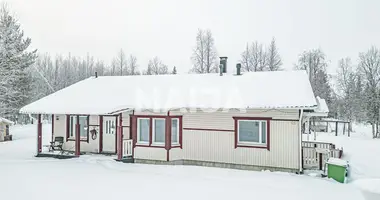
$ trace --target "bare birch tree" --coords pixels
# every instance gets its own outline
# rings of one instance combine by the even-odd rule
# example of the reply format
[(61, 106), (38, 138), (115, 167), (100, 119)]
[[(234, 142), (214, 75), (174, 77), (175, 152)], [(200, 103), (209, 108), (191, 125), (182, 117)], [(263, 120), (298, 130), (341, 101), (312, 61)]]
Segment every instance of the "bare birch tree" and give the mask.
[(252, 66), (250, 61), (251, 59), (251, 57), (249, 45), (247, 42), (246, 49), (242, 52), (241, 57), (242, 57), (240, 61), (241, 61), (242, 66), (241, 70), (244, 71), (248, 71), (246, 72), (252, 71)]
[(369, 119), (372, 126), (373, 135), (374, 139), (380, 137), (379, 133), (380, 109), (380, 90), (379, 86), (380, 82), (380, 53), (379, 49), (375, 47), (371, 47), (368, 51), (364, 53), (360, 53), (359, 57), (360, 61), (359, 64), (359, 68), (363, 75), (365, 83), (365, 92), (366, 96), (365, 96), (367, 108), (367, 116)]
[(328, 105), (330, 105), (332, 101), (332, 91), (326, 70), (327, 62), (325, 54), (319, 49), (313, 49), (315, 50), (306, 51), (301, 54), (296, 65), (296, 69), (300, 69), (305, 70), (308, 72), (310, 82), (315, 95), (320, 97), (326, 100)]
[(158, 75), (167, 74), (169, 73), (168, 68), (168, 66), (162, 63), (162, 61), (157, 57), (152, 58), (154, 59), (149, 60), (148, 66), (147, 70), (142, 74), (149, 75)]
[[(353, 121), (354, 117), (356, 101), (356, 97), (354, 88), (356, 87), (356, 75), (353, 69), (351, 59), (349, 58), (344, 58), (339, 61), (338, 70), (337, 82), (340, 93), (339, 95), (343, 105), (342, 106), (341, 114), (343, 114), (344, 118), (349, 121)], [(351, 132), (351, 125), (349, 128)]]
[(117, 72), (120, 76), (127, 75), (129, 74), (129, 70), (127, 68), (127, 61), (126, 56), (123, 50), (124, 49), (121, 49), (118, 54), (117, 58), (114, 59), (113, 63), (118, 70), (116, 70)]
[(128, 66), (130, 73), (128, 74), (133, 75), (140, 75), (140, 71), (138, 70), (137, 59), (136, 57), (131, 54), (129, 57), (128, 64), (129, 62)]
[(193, 50), (193, 54), (191, 58), (191, 59), (193, 63), (193, 67), (190, 72), (199, 73), (214, 73), (218, 71), (217, 59), (218, 59), (215, 46), (215, 42), (211, 32), (210, 30), (206, 30), (206, 31), (199, 29), (196, 38), (196, 46)]
[(265, 48), (265, 46), (257, 41), (254, 42), (250, 44), (252, 45), (247, 44), (246, 48), (241, 55), (242, 56), (241, 61), (243, 65), (242, 70), (243, 71), (248, 71), (246, 72), (254, 71), (252, 72), (261, 71), (267, 71), (270, 59), (269, 58), (270, 55)]

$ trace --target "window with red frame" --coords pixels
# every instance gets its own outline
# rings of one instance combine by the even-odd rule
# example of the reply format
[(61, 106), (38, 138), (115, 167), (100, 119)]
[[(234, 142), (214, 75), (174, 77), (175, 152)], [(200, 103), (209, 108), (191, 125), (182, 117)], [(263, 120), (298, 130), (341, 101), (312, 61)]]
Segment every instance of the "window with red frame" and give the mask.
[(267, 148), (269, 151), (269, 142), (270, 132), (269, 128), (270, 124), (270, 120), (265, 118), (261, 119), (262, 118), (234, 118), (235, 120), (235, 147), (246, 147), (263, 148)]
[[(135, 121), (136, 125), (136, 144), (143, 146), (156, 146), (160, 147), (160, 146), (164, 147), (167, 135), (166, 131), (169, 131), (171, 142), (171, 147), (180, 146), (180, 133), (181, 135), (180, 126), (181, 121), (180, 117), (170, 116), (166, 117), (162, 116), (161, 117), (153, 116), (137, 116)], [(171, 120), (168, 124), (166, 120)]]

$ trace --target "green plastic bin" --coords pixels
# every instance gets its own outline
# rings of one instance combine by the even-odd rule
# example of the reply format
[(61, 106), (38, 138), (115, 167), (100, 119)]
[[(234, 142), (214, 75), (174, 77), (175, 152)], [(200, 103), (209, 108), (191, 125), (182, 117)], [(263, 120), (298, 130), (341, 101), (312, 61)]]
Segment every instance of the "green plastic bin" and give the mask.
[(348, 162), (344, 160), (335, 158), (330, 158), (327, 163), (327, 174), (328, 178), (331, 178), (341, 183), (346, 183), (346, 180), (348, 172)]

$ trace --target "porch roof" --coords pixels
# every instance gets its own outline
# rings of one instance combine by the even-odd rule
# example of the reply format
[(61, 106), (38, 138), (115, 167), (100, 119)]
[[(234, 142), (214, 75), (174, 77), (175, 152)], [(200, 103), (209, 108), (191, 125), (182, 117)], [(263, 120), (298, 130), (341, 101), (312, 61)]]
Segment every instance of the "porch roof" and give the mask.
[(166, 110), (182, 108), (243, 109), (297, 109), (301, 108), (308, 109), (314, 109), (317, 105), (306, 71), (278, 71), (276, 72), (257, 72), (245, 73), (239, 76), (235, 75), (203, 74), (164, 75), (126, 76), (109, 76), (91, 77), (47, 96), (21, 108), (20, 113), (59, 114), (92, 114), (96, 115), (109, 114), (122, 110), (139, 109)]
[(305, 116), (314, 117), (327, 117), (329, 112), (329, 109), (325, 100), (326, 99), (323, 99), (318, 96), (316, 98), (317, 103), (317, 107), (311, 112), (305, 113)]

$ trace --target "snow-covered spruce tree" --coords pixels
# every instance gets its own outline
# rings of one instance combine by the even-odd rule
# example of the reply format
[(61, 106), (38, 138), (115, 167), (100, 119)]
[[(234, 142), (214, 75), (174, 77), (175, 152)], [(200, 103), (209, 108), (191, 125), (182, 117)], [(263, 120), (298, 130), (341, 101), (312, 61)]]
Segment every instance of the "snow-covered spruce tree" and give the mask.
[(25, 38), (18, 21), (15, 17), (11, 15), (9, 10), (6, 4), (3, 4), (0, 10), (0, 88), (0, 98), (4, 115), (14, 120), (17, 117), (19, 109), (30, 101), (31, 81), (31, 77), (27, 70), (35, 61), (36, 57), (36, 50), (28, 51), (28, 48), (31, 43), (31, 39), (27, 37)]
[(177, 70), (175, 66), (174, 66), (172, 70), (171, 74), (177, 74)]
[(281, 70), (282, 61), (278, 51), (275, 38), (273, 38), (267, 50), (267, 60), (268, 70), (271, 71), (276, 71)]

